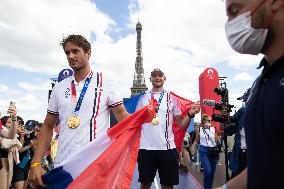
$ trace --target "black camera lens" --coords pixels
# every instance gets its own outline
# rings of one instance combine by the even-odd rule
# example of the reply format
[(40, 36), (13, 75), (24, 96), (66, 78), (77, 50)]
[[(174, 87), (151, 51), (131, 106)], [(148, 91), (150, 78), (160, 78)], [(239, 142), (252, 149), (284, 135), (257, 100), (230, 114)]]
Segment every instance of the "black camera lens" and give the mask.
[(212, 116), (212, 120), (216, 122), (225, 123), (227, 123), (228, 119), (227, 120), (227, 116), (225, 116), (218, 114), (213, 114)]

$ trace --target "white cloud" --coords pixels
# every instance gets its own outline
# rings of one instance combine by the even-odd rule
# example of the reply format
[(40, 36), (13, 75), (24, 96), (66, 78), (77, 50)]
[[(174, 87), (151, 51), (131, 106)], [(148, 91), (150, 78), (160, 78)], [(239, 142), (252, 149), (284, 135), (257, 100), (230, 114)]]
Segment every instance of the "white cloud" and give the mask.
[(235, 52), (233, 52), (227, 55), (229, 63), (229, 64), (233, 69), (240, 70), (244, 70), (246, 71), (252, 68), (256, 68), (258, 65), (260, 61), (263, 56), (261, 55), (258, 56), (239, 54)]
[(229, 103), (235, 106), (232, 110), (232, 114), (236, 113), (234, 112), (236, 111), (242, 106), (242, 102), (241, 100), (237, 100), (238, 97), (242, 96), (245, 91), (242, 92), (242, 91), (238, 92), (234, 92), (230, 93), (230, 96)]
[(239, 81), (246, 81), (244, 82), (249, 81), (253, 81), (254, 79), (250, 74), (246, 72), (241, 72), (243, 73), (240, 73), (234, 76), (234, 80)]
[(4, 84), (0, 84), (0, 91), (2, 92), (7, 91), (8, 88), (9, 87)]
[(32, 84), (27, 82), (22, 82), (18, 83), (18, 86), (23, 89), (30, 92), (44, 92), (48, 91), (49, 88), (51, 84), (50, 85), (50, 81), (46, 81), (46, 82), (41, 83), (37, 85)]
[[(0, 64), (32, 72), (42, 72), (56, 75), (63, 68), (67, 68), (67, 62), (64, 54), (59, 44), (63, 36), (72, 33), (79, 33), (89, 38), (93, 32), (97, 39), (93, 42), (92, 65), (95, 70), (101, 70), (118, 81), (125, 97), (129, 97), (133, 79), (136, 50), (136, 33), (129, 34), (115, 42), (108, 34), (111, 29), (115, 31), (115, 22), (105, 13), (100, 12), (92, 1), (62, 0), (28, 0), (24, 1), (8, 0), (2, 0), (0, 10)], [(158, 67), (164, 71), (167, 77), (166, 88), (175, 92), (180, 95), (192, 100), (198, 100), (198, 76), (205, 68), (221, 62), (227, 63), (233, 70), (249, 73), (255, 66), (261, 57), (257, 57), (237, 54), (229, 46), (225, 36), (224, 25), (226, 20), (224, 3), (221, 1), (195, 0), (179, 0), (175, 1), (165, 0), (137, 1), (131, 0), (129, 5), (130, 15), (128, 27), (134, 29), (139, 17), (143, 28), (142, 33), (142, 47), (144, 62), (145, 78), (149, 87), (149, 74), (152, 69)], [(50, 83), (36, 84), (23, 81), (17, 85), (21, 88), (14, 91), (12, 96), (6, 96), (7, 99), (11, 97), (17, 98), (25, 91), (30, 92), (19, 99), (19, 108), (24, 108), (22, 113), (30, 117), (39, 113), (42, 120), (45, 113), (47, 93)], [(44, 111), (33, 113), (33, 107)], [(241, 87), (238, 91), (245, 91)], [(228, 77), (232, 76), (228, 73)]]
[(20, 93), (20, 91), (18, 91), (18, 95), (13, 95), (13, 99), (1, 99), (0, 102), (0, 112), (2, 112), (2, 115), (5, 115), (7, 108), (8, 110), (9, 102), (12, 100), (16, 102), (17, 112), (18, 115), (22, 117), (26, 120), (31, 119), (35, 119), (41, 121), (43, 121), (44, 117), (42, 116), (45, 114), (47, 107), (47, 92), (43, 93)]
[(110, 17), (98, 11), (95, 5), (89, 1), (65, 0), (48, 0), (50, 1), (36, 0), (19, 1), (13, 0), (2, 0), (0, 10), (0, 56), (1, 58), (0, 65), (7, 65), (13, 68), (19, 68), (29, 71), (55, 73), (59, 71), (62, 67), (66, 67), (66, 61), (59, 43), (62, 39), (63, 35), (67, 35), (73, 33), (79, 33), (90, 38), (91, 32), (95, 33), (98, 40), (104, 40), (109, 37), (104, 34), (114, 23), (110, 18)]

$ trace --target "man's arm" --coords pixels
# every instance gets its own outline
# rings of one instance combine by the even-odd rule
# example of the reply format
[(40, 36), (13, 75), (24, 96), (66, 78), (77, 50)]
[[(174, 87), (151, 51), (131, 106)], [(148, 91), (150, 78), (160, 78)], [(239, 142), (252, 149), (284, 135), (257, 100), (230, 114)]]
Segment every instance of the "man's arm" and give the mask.
[[(246, 189), (247, 187), (247, 167), (246, 169), (242, 171), (239, 175), (233, 178), (233, 179), (226, 183), (228, 189)], [(217, 189), (222, 189), (222, 187), (216, 187), (218, 188), (214, 188)]]
[(11, 115), (12, 123), (11, 127), (10, 127), (8, 132), (2, 132), (1, 130), (1, 135), (5, 138), (10, 139), (14, 139), (15, 137), (15, 136), (17, 129), (17, 125), (18, 125), (16, 113), (17, 113), (16, 108), (14, 105), (10, 105), (9, 109), (7, 110), (7, 114), (10, 114)]
[(189, 117), (194, 117), (195, 115), (195, 114), (199, 113), (200, 109), (200, 102), (198, 101), (192, 105), (191, 108), (188, 113), (188, 117), (187, 115), (184, 119), (182, 115), (177, 115), (176, 114), (175, 119), (178, 125), (182, 128), (186, 128), (189, 124), (191, 120), (192, 119)]
[(40, 134), (39, 136), (38, 143), (35, 150), (34, 156), (31, 163), (31, 167), (29, 176), (29, 180), (31, 183), (32, 187), (44, 186), (43, 182), (41, 178), (43, 171), (40, 165), (42, 157), (43, 157), (50, 144), (53, 132), (54, 127), (58, 119), (58, 115), (47, 113), (47, 114), (40, 132), (45, 134)]
[(174, 116), (177, 123), (181, 128), (186, 128), (189, 124), (191, 120), (192, 119), (188, 116), (187, 115), (184, 119), (182, 115), (176, 115)]
[(129, 116), (129, 114), (126, 110), (123, 104), (121, 104), (112, 108), (111, 109), (115, 117), (118, 122), (122, 121), (124, 119)]

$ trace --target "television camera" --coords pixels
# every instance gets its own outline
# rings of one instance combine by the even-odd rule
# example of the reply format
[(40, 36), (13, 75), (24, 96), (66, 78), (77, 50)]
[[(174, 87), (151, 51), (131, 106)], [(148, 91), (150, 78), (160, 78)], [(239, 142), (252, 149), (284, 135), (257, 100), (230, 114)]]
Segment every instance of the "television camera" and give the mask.
[[(221, 102), (215, 102), (214, 100), (210, 100), (204, 99), (203, 101), (203, 105), (206, 106), (214, 106), (213, 114), (212, 117), (212, 121), (223, 123), (224, 125), (232, 123), (236, 122), (235, 121), (233, 116), (230, 116), (230, 112), (232, 112), (232, 108), (234, 108), (234, 105), (229, 104), (229, 100), (228, 91), (225, 81), (220, 84), (220, 87), (216, 87), (214, 90), (215, 93), (221, 97)], [(215, 110), (219, 110), (221, 114), (217, 114), (216, 115)]]
[[(213, 100), (208, 100), (204, 99), (203, 101), (203, 105), (206, 106), (214, 106), (212, 118), (213, 121), (221, 123), (224, 129), (223, 137), (225, 149), (224, 150), (225, 155), (226, 175), (226, 181), (230, 180), (228, 168), (228, 150), (227, 137), (226, 128), (230, 127), (234, 125), (236, 121), (234, 117), (229, 115), (231, 111), (232, 113), (232, 108), (234, 108), (234, 105), (229, 104), (229, 101), (228, 90), (225, 82), (221, 82), (219, 89), (218, 87), (214, 89), (214, 92), (221, 97), (221, 102), (216, 102)], [(219, 110), (221, 114), (216, 114), (214, 110)]]

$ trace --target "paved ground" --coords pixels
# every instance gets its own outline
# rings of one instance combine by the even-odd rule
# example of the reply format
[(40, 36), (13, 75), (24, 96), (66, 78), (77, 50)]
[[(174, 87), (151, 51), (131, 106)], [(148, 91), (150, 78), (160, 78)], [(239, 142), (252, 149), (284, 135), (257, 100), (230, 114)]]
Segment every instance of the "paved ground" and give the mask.
[[(200, 166), (193, 162), (189, 162), (190, 168), (189, 173), (191, 174), (180, 173), (180, 183), (179, 185), (174, 187), (176, 189), (198, 189), (202, 188), (203, 184), (203, 172), (200, 172)], [(224, 184), (226, 179), (225, 175), (225, 171), (224, 154), (220, 154), (220, 161), (221, 165), (217, 165), (215, 175), (213, 187), (220, 186)], [(139, 189), (140, 184), (137, 182), (138, 178), (138, 173), (137, 166), (132, 181), (131, 189)], [(152, 184), (151, 189), (160, 189), (161, 187), (159, 183), (159, 177), (157, 173), (156, 177), (155, 182)]]
[[(220, 161), (221, 165), (219, 167), (217, 164), (216, 169), (213, 186), (220, 186), (224, 184), (226, 180), (226, 172), (225, 168), (224, 153), (220, 154)], [(200, 166), (197, 166), (196, 163), (190, 162), (190, 171), (189, 169), (190, 174), (194, 176), (199, 183), (203, 186), (203, 172), (200, 172)]]

